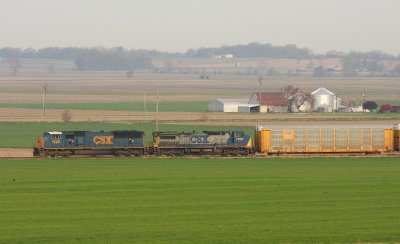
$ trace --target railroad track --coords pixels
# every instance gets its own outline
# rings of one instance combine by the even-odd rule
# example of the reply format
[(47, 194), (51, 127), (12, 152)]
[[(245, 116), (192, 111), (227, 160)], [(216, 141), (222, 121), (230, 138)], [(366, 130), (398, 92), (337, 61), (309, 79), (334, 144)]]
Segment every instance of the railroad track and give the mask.
[(232, 156), (208, 155), (198, 155), (176, 156), (155, 156), (151, 155), (140, 157), (128, 157), (108, 155), (77, 155), (65, 157), (47, 157), (43, 158), (39, 157), (26, 157), (14, 156), (16, 157), (8, 156), (0, 157), (0, 159), (8, 160), (27, 159), (54, 159), (63, 158), (80, 159), (115, 158), (138, 159), (154, 158), (165, 159), (171, 159), (175, 158), (184, 159), (212, 158), (227, 159), (255, 159), (266, 158), (264, 159), (273, 158), (346, 158), (355, 157), (360, 158), (383, 157), (400, 157), (400, 152), (394, 153), (367, 154), (360, 153), (329, 153), (297, 154), (271, 154), (273, 155), (258, 154), (240, 157)]

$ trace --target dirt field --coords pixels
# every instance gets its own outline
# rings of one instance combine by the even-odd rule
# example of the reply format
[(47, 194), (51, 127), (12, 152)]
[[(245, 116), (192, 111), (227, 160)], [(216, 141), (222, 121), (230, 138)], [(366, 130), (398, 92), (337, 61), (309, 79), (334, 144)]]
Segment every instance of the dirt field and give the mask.
[[(77, 71), (72, 62), (65, 61), (56, 63), (55, 73), (49, 74), (47, 67), (51, 61), (25, 62), (18, 76), (10, 76), (8, 68), (5, 64), (0, 64), (0, 103), (41, 102), (43, 86), (47, 81), (49, 87), (48, 102), (118, 102), (132, 100), (143, 100), (144, 92), (150, 101), (154, 101), (157, 87), (159, 91), (161, 101), (207, 101), (218, 98), (249, 98), (253, 92), (260, 90), (256, 75), (250, 75), (245, 71), (250, 68), (271, 67), (283, 70), (301, 68), (311, 62), (315, 65), (341, 64), (338, 59), (307, 60), (271, 59), (178, 59), (172, 61), (175, 68), (192, 67), (191, 74), (179, 73), (148, 73), (139, 72), (134, 74), (132, 78), (126, 78), (126, 71), (98, 72), (87, 71), (85, 72)], [(273, 77), (265, 76), (263, 82), (261, 90), (265, 91), (277, 91), (290, 84), (302, 88), (305, 92), (310, 92), (322, 86), (335, 93), (345, 101), (350, 99), (362, 101), (364, 91), (367, 99), (374, 100), (387, 100), (400, 101), (400, 78), (360, 77), (356, 78), (328, 77), (323, 79), (304, 76), (286, 76), (286, 71), (281, 76)], [(154, 60), (155, 67), (163, 67), (166, 60)], [(236, 63), (240, 63), (239, 73), (234, 72)], [(208, 75), (210, 79), (200, 79), (203, 72)], [(220, 68), (226, 68), (222, 74), (218, 73), (214, 74)]]
[(33, 157), (32, 153), (32, 149), (26, 149), (8, 148), (0, 148), (0, 158), (16, 158), (14, 157), (22, 158), (29, 158)]
[[(159, 112), (159, 119), (160, 123), (182, 124), (205, 125), (238, 125), (247, 125), (252, 126), (265, 123), (272, 124), (311, 124), (332, 123), (355, 124), (359, 123), (382, 124), (391, 124), (398, 123), (400, 117), (373, 117), (359, 116), (355, 117), (340, 115), (297, 114), (250, 114), (228, 113), (202, 113), (180, 112)], [(72, 116), (72, 122), (96, 121), (101, 122), (125, 122), (129, 123), (138, 122), (155, 122), (157, 113), (153, 112), (143, 113), (145, 112), (107, 111), (85, 110), (69, 110)], [(42, 110), (38, 109), (22, 109), (0, 108), (0, 122), (11, 122), (15, 121), (22, 122), (62, 122), (62, 118), (61, 114), (63, 110), (48, 109), (45, 117), (42, 116)]]
[[(251, 94), (260, 90), (255, 77), (222, 77), (220, 78), (216, 77), (210, 80), (197, 80), (196, 77), (187, 77), (187, 80), (171, 80), (153, 81), (149, 81), (151, 74), (149, 77), (134, 81), (124, 80), (113, 81), (113, 80), (94, 81), (90, 80), (72, 80), (68, 81), (58, 80), (49, 81), (48, 102), (125, 102), (131, 99), (142, 101), (145, 92), (148, 101), (155, 101), (155, 95), (158, 86), (160, 93), (160, 101), (210, 101), (217, 98), (250, 98)], [(366, 95), (366, 99), (375, 100), (391, 100), (398, 101), (400, 98), (400, 80), (396, 79), (330, 79), (328, 80), (296, 78), (298, 79), (264, 80), (262, 91), (279, 91), (285, 86), (290, 84), (294, 86), (300, 87), (306, 91), (310, 92), (320, 87), (324, 87), (332, 91), (345, 101), (350, 100), (355, 100), (362, 101), (362, 95), (364, 91)], [(0, 103), (15, 103), (38, 102), (42, 102), (42, 91), (43, 81), (10, 81), (3, 78), (0, 81)], [(170, 75), (166, 75), (165, 79)]]
[[(156, 89), (159, 89), (159, 102), (168, 101), (211, 101), (217, 98), (250, 98), (251, 94), (260, 90), (256, 75), (247, 75), (241, 72), (250, 67), (256, 68), (262, 66), (283, 69), (292, 69), (309, 64), (309, 60), (233, 59), (188, 59), (180, 60), (173, 60), (173, 67), (189, 67), (193, 69), (191, 74), (177, 73), (173, 74), (144, 72), (134, 74), (133, 78), (127, 78), (124, 71), (106, 72), (81, 72), (76, 70), (72, 62), (64, 61), (55, 63), (56, 71), (50, 75), (47, 69), (50, 61), (25, 62), (18, 76), (10, 76), (6, 64), (0, 64), (0, 103), (42, 103), (42, 98), (43, 85), (47, 82), (49, 86), (46, 103), (82, 103), (143, 102), (145, 94), (147, 102), (156, 102)], [(363, 101), (362, 95), (365, 91), (365, 100), (388, 100), (400, 103), (400, 78), (342, 78), (338, 77), (324, 78), (277, 76), (279, 77), (264, 77), (261, 90), (266, 91), (277, 91), (290, 84), (309, 92), (320, 87), (325, 87), (337, 94), (345, 102), (349, 100)], [(276, 123), (306, 123), (336, 122), (341, 120), (347, 123), (357, 123), (361, 120), (379, 123), (393, 123), (393, 119), (377, 118), (376, 119), (355, 117), (354, 120), (346, 116), (327, 116), (291, 114), (270, 114), (266, 115), (254, 114), (198, 113), (178, 112), (170, 113), (160, 112), (160, 122), (169, 123), (213, 124), (234, 125), (253, 125), (261, 122)], [(154, 121), (156, 117), (154, 113), (104, 111), (70, 110), (73, 116), (72, 121), (94, 121), (131, 122)], [(0, 121), (61, 121), (61, 114), (63, 110), (47, 110), (46, 117), (42, 117), (42, 111), (38, 109), (11, 109), (1, 108), (0, 113)], [(232, 71), (237, 62), (240, 62), (240, 74), (225, 73), (221, 74), (214, 74), (219, 68)], [(313, 60), (314, 65), (321, 64), (338, 64), (339, 60), (334, 59)], [(164, 67), (166, 60), (155, 60), (155, 67)], [(209, 75), (210, 79), (200, 79), (202, 70)]]

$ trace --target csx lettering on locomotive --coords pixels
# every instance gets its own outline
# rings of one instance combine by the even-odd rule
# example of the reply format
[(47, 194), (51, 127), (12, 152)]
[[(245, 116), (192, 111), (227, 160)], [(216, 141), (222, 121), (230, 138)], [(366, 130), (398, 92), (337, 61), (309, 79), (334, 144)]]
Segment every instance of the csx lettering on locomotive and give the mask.
[(194, 135), (190, 137), (191, 144), (192, 143), (197, 144), (205, 144), (209, 143), (208, 138), (208, 136), (206, 135)]
[(112, 142), (113, 136), (95, 136), (93, 139), (93, 143), (97, 145), (100, 144), (108, 145), (113, 144), (113, 140)]

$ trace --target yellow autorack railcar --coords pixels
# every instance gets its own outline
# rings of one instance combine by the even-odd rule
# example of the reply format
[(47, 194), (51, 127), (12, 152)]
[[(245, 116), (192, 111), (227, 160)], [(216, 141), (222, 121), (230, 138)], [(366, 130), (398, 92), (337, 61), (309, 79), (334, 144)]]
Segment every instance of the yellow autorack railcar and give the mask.
[(369, 128), (345, 127), (323, 127), (293, 128), (270, 128), (257, 125), (255, 133), (256, 150), (260, 153), (334, 153), (391, 152), (394, 150), (394, 128)]

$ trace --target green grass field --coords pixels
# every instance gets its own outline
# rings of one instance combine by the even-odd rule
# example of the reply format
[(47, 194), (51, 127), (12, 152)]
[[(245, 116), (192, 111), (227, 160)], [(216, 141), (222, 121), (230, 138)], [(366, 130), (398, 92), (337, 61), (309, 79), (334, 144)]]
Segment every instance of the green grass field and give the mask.
[[(89, 122), (48, 123), (30, 122), (0, 122), (0, 129), (1, 133), (0, 148), (31, 148), (34, 144), (39, 136), (43, 136), (43, 132), (52, 131), (85, 130), (94, 131), (127, 130), (136, 130), (145, 131), (147, 141), (151, 141), (152, 137), (152, 133), (155, 129), (155, 125), (150, 123), (140, 124), (127, 124), (111, 123)], [(197, 130), (195, 131), (212, 130), (244, 130), (247, 134), (252, 135), (254, 134), (254, 127), (238, 126), (205, 126), (179, 125), (159, 124), (159, 131), (190, 131)]]
[[(49, 103), (45, 105), (49, 109), (68, 109), (91, 110), (99, 110), (122, 111), (127, 111), (144, 112), (144, 105), (142, 101), (138, 102), (126, 103), (63, 103)], [(159, 111), (168, 112), (207, 112), (208, 108), (208, 102), (163, 102), (159, 104)], [(18, 108), (39, 109), (43, 108), (41, 103), (16, 103), (14, 104), (0, 103), (0, 108)], [(146, 110), (149, 112), (156, 112), (156, 103), (152, 102), (146, 103)]]
[(391, 243), (400, 241), (400, 163), (398, 158), (321, 158), (306, 159), (69, 159), (27, 160), (0, 160), (0, 243), (41, 242), (147, 242), (248, 243), (319, 243), (323, 242), (336, 243), (386, 242)]

